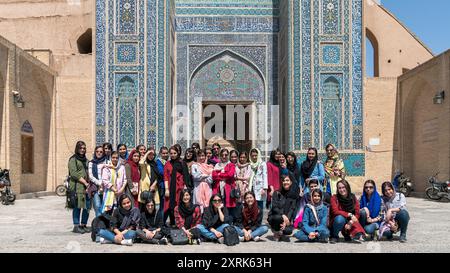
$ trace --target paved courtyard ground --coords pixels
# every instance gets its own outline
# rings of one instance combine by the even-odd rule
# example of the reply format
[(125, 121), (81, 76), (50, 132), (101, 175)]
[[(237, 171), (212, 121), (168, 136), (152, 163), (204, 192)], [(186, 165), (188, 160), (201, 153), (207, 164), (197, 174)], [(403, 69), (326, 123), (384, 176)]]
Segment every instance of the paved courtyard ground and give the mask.
[(199, 246), (163, 246), (136, 244), (132, 246), (104, 245), (97, 244), (91, 241), (89, 233), (81, 235), (72, 233), (71, 211), (64, 208), (65, 198), (53, 196), (41, 197), (41, 198), (17, 200), (14, 206), (0, 206), (0, 252), (56, 252), (60, 253), (81, 252), (142, 252), (183, 253), (187, 252), (208, 253), (252, 253), (256, 252), (271, 253), (307, 253), (311, 252), (332, 253), (356, 252), (360, 253), (375, 252), (419, 253), (428, 252), (450, 252), (450, 202), (434, 202), (417, 198), (408, 198), (407, 203), (411, 218), (408, 233), (408, 240), (407, 244), (401, 244), (397, 241), (391, 242), (367, 242), (360, 245), (343, 242), (335, 245), (323, 244), (295, 243), (296, 239), (292, 238), (290, 243), (284, 242), (275, 242), (266, 238), (264, 242), (255, 242), (243, 243), (233, 247), (211, 243), (204, 243)]

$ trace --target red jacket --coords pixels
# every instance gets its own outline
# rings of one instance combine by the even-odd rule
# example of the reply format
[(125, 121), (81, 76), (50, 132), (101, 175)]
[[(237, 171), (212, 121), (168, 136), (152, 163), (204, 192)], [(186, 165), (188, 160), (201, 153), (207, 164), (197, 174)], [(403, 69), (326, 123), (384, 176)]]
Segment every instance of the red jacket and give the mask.
[(236, 207), (236, 199), (230, 197), (231, 191), (232, 189), (236, 188), (235, 177), (236, 166), (232, 163), (230, 163), (225, 166), (223, 174), (221, 171), (215, 170), (212, 172), (213, 186), (213, 194), (217, 194), (218, 192), (220, 195), (220, 181), (224, 180), (226, 184), (224, 189), (225, 193), (225, 199), (226, 207), (228, 208), (232, 208)]
[[(343, 210), (342, 206), (339, 203), (336, 193), (331, 197), (330, 206), (330, 227), (332, 227), (335, 218), (340, 215), (344, 217), (348, 221), (347, 217), (348, 219), (349, 212)], [(364, 229), (359, 222), (360, 214), (360, 206), (358, 201), (354, 195), (355, 212), (354, 215), (358, 220), (359, 221), (355, 223), (354, 222), (350, 231), (345, 230), (345, 226), (341, 232), (345, 235), (355, 236), (358, 233), (366, 234)]]
[[(199, 206), (197, 206), (192, 214), (193, 218), (191, 225), (188, 229), (195, 227), (199, 224), (200, 224), (202, 219), (201, 210)], [(180, 229), (184, 226), (185, 222), (185, 220), (179, 212), (179, 206), (176, 206), (174, 210), (174, 214), (175, 218), (176, 226)]]

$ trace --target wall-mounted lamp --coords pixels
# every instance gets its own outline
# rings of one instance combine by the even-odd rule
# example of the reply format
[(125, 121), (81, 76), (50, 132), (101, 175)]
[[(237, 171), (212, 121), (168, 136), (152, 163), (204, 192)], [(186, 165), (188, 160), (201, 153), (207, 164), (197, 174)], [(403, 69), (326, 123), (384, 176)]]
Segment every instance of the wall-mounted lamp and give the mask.
[(442, 91), (438, 93), (433, 97), (433, 103), (436, 104), (442, 104), (445, 98), (445, 91)]
[(12, 91), (14, 100), (13, 101), (15, 106), (19, 108), (24, 108), (25, 102), (23, 99), (22, 94), (21, 96), (20, 92), (16, 91)]

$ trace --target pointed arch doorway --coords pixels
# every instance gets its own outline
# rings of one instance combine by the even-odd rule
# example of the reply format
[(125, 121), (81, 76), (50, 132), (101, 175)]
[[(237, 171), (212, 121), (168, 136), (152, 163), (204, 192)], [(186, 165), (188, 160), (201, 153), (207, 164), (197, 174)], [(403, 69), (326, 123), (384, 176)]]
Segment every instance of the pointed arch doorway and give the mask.
[(190, 130), (193, 141), (199, 141), (204, 147), (216, 142), (220, 143), (222, 147), (244, 151), (248, 151), (255, 146), (260, 138), (262, 124), (260, 124), (257, 108), (265, 104), (265, 81), (263, 75), (255, 65), (232, 51), (227, 50), (217, 55), (212, 57), (201, 64), (194, 70), (190, 79), (190, 108), (193, 119)]

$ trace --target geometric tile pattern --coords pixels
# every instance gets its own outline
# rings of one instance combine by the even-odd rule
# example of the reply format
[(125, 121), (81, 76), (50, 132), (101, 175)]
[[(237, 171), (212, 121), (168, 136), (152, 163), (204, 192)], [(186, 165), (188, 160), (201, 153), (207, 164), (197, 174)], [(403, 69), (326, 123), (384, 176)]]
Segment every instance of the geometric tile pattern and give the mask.
[[(279, 104), (278, 91), (279, 77), (287, 78), (286, 92), (289, 105), (288, 140), (288, 149), (303, 152), (312, 145), (322, 150), (328, 142), (334, 142), (347, 158), (351, 174), (364, 174), (362, 84), (362, 0), (283, 0), (282, 6), (280, 0), (199, 0), (96, 0), (96, 117), (96, 142), (124, 142), (129, 144), (166, 145), (171, 133), (170, 105), (172, 98), (176, 98), (173, 104), (185, 104), (191, 113), (197, 111), (199, 97), (188, 95), (200, 92), (205, 97), (213, 93), (223, 99), (240, 99), (249, 98), (262, 105)], [(288, 60), (287, 68), (281, 67), (283, 72), (279, 75), (279, 33), (283, 33), (282, 43), (287, 44), (288, 51), (280, 56)], [(280, 122), (268, 119), (267, 123), (256, 128), (258, 134), (271, 134), (271, 124)], [(176, 56), (173, 62), (177, 74), (171, 75), (171, 58)], [(171, 81), (173, 76), (177, 87), (172, 96)], [(194, 123), (190, 137), (196, 138)], [(216, 87), (208, 89), (205, 79)], [(284, 23), (284, 29), (280, 29), (281, 19), (288, 21)], [(175, 35), (169, 32), (173, 21)], [(228, 59), (227, 65), (222, 61), (224, 56)]]

